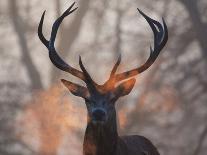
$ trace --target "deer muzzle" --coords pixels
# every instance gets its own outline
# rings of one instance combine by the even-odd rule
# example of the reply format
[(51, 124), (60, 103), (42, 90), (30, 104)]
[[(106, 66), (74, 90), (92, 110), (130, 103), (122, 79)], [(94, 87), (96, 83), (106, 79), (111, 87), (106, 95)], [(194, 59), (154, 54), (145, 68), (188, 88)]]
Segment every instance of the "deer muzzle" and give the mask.
[(105, 110), (101, 108), (96, 108), (98, 109), (94, 109), (92, 112), (92, 123), (96, 124), (99, 123), (104, 124), (102, 123), (106, 122), (107, 119), (105, 118), (107, 118), (106, 113), (106, 111)]

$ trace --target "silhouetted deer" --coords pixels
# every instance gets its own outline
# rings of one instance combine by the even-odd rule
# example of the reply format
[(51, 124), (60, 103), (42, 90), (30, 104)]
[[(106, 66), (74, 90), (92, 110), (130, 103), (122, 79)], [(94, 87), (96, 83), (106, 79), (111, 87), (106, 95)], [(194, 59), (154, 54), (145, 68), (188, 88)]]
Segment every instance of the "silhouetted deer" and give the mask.
[(88, 113), (87, 126), (84, 139), (83, 148), (83, 154), (86, 155), (159, 155), (158, 151), (152, 143), (147, 139), (145, 137), (136, 135), (119, 137), (117, 131), (115, 103), (118, 98), (129, 94), (131, 91), (135, 83), (135, 78), (131, 78), (146, 70), (152, 65), (165, 45), (168, 39), (168, 29), (163, 18), (163, 25), (147, 16), (143, 12), (138, 9), (139, 13), (144, 17), (150, 26), (154, 34), (154, 50), (150, 47), (150, 55), (146, 62), (140, 67), (122, 73), (116, 74), (116, 72), (121, 60), (121, 55), (118, 60), (114, 66), (111, 72), (110, 77), (103, 85), (99, 85), (95, 83), (85, 68), (82, 62), (81, 57), (79, 57), (79, 64), (82, 71), (77, 70), (63, 61), (56, 51), (54, 44), (57, 32), (60, 25), (64, 18), (76, 10), (77, 8), (72, 9), (75, 3), (73, 3), (55, 22), (53, 25), (50, 39), (49, 41), (43, 36), (42, 29), (44, 19), (45, 11), (43, 14), (40, 21), (38, 29), (38, 34), (40, 39), (44, 45), (48, 48), (49, 52), (49, 57), (52, 62), (56, 67), (77, 77), (85, 82), (86, 87), (78, 85), (78, 84), (68, 81), (62, 79), (63, 84), (68, 88), (70, 92), (76, 96), (82, 97), (85, 101), (87, 108)]

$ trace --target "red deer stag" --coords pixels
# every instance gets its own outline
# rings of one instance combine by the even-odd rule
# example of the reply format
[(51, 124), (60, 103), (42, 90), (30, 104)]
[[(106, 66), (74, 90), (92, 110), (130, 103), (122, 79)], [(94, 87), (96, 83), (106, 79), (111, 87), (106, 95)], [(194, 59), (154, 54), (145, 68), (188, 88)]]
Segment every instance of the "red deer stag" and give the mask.
[(53, 64), (59, 69), (69, 73), (84, 81), (86, 85), (86, 87), (77, 84), (63, 79), (61, 80), (63, 84), (67, 87), (72, 94), (76, 96), (82, 97), (85, 101), (88, 113), (87, 126), (85, 133), (84, 141), (83, 146), (83, 154), (86, 155), (159, 155), (159, 154), (156, 148), (149, 140), (142, 136), (135, 135), (129, 136), (118, 136), (117, 130), (116, 117), (115, 103), (118, 99), (118, 98), (129, 94), (134, 86), (136, 79), (131, 77), (133, 77), (143, 72), (149, 68), (154, 62), (165, 45), (168, 39), (168, 29), (163, 18), (163, 25), (157, 21), (152, 19), (146, 15), (138, 9), (139, 13), (144, 17), (150, 26), (153, 32), (154, 36), (154, 49), (150, 48), (150, 56), (144, 64), (137, 68), (121, 73), (116, 74), (116, 72), (121, 60), (121, 55), (118, 59), (111, 72), (109, 79), (102, 85), (98, 85), (91, 77), (84, 66), (82, 62), (81, 57), (79, 57), (79, 63), (81, 71), (74, 68), (65, 62), (57, 53), (54, 44), (56, 37), (57, 32), (60, 25), (64, 18), (74, 12), (77, 8), (73, 9), (74, 3), (54, 22), (49, 42), (43, 35), (42, 30), (45, 12), (43, 14), (40, 21), (38, 29), (38, 35), (43, 44), (46, 46), (49, 51), (49, 57)]

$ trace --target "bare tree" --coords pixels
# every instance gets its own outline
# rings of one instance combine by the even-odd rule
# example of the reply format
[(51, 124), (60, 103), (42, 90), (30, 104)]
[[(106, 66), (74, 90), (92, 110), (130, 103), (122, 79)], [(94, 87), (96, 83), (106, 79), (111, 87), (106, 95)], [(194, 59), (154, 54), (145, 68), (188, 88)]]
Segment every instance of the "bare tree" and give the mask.
[(26, 33), (24, 30), (24, 26), (26, 26), (21, 24), (23, 24), (22, 22), (23, 20), (19, 14), (18, 10), (18, 6), (17, 5), (16, 0), (9, 0), (9, 5), (10, 17), (13, 24), (13, 27), (15, 31), (18, 38), (19, 44), (22, 54), (22, 61), (27, 69), (28, 74), (29, 78), (31, 81), (31, 89), (34, 90), (38, 90), (43, 88), (43, 86), (40, 75), (37, 68), (34, 63), (30, 55), (30, 51), (28, 45), (28, 41), (26, 38)]
[(191, 21), (193, 29), (194, 32), (195, 30), (196, 38), (197, 38), (200, 45), (202, 49), (203, 55), (205, 57), (207, 57), (207, 48), (206, 39), (207, 39), (206, 35), (207, 31), (206, 26), (207, 28), (207, 23), (205, 23), (202, 19), (202, 14), (199, 9), (198, 7), (199, 3), (199, 0), (179, 0), (184, 6), (188, 12), (189, 14), (189, 18)]

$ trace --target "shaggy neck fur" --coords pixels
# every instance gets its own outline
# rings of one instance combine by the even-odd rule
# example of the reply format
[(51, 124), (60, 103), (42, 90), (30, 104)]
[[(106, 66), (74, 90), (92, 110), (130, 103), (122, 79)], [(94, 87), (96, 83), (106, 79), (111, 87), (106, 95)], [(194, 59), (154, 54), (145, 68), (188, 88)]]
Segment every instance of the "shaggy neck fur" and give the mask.
[(95, 125), (90, 122), (88, 122), (85, 134), (83, 148), (83, 154), (86, 155), (114, 155), (116, 151), (118, 137), (116, 121), (116, 117), (114, 120), (111, 120), (105, 124), (102, 125), (100, 124)]

